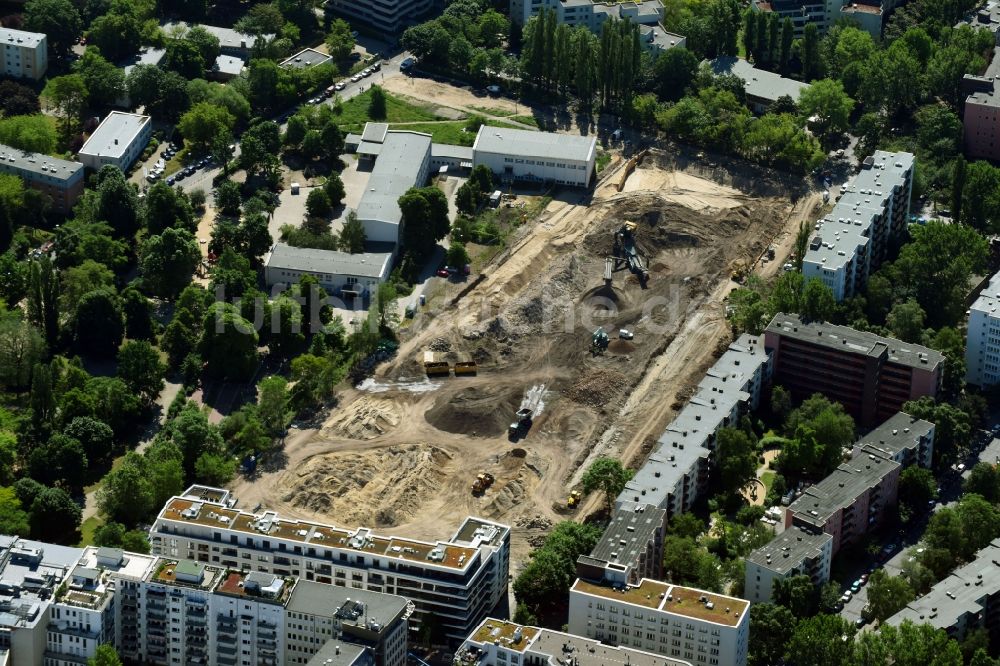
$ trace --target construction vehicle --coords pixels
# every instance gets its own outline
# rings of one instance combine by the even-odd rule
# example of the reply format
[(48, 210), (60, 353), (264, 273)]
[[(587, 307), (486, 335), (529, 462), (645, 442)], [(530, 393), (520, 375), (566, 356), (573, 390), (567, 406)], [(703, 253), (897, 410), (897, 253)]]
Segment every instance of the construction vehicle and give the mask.
[(462, 353), (464, 354), (459, 354), (459, 358), (454, 364), (454, 373), (456, 377), (469, 375), (473, 376), (477, 374), (477, 365), (476, 361), (472, 359), (471, 355)]
[(731, 279), (741, 285), (747, 278), (750, 272), (750, 268), (746, 261), (738, 260), (734, 262), (731, 274)]
[(626, 221), (619, 230), (615, 232), (612, 255), (615, 261), (615, 271), (626, 267), (639, 278), (641, 286), (645, 288), (648, 277), (645, 258), (641, 255), (635, 241), (635, 233), (637, 226), (634, 222)]
[(595, 356), (604, 352), (608, 348), (609, 342), (609, 338), (607, 332), (602, 328), (598, 328), (592, 333), (591, 349), (591, 353)]
[(581, 491), (577, 490), (573, 490), (569, 495), (567, 499), (567, 508), (573, 509), (577, 507), (582, 499), (582, 495)]
[(423, 363), (425, 371), (428, 377), (437, 376), (445, 376), (449, 375), (450, 369), (449, 363), (439, 354), (431, 351), (425, 351), (424, 356)]
[(508, 431), (508, 437), (510, 441), (515, 441), (526, 436), (532, 424), (532, 418), (534, 413), (532, 409), (522, 408), (516, 412), (516, 421), (510, 424)]
[(477, 496), (481, 495), (494, 483), (495, 479), (493, 475), (486, 472), (480, 472), (477, 476), (472, 485), (472, 494)]

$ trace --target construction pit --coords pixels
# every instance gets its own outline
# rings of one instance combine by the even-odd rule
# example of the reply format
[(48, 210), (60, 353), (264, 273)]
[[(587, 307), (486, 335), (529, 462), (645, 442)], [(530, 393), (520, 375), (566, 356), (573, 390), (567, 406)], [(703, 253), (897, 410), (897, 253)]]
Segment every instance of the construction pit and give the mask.
[[(377, 368), (374, 379), (340, 392), (339, 403), (321, 430), (295, 431), (286, 441), (287, 464), (280, 470), (235, 483), (234, 491), (246, 506), (259, 504), (287, 516), (330, 522), (347, 528), (364, 524), (395, 535), (433, 540), (448, 536), (470, 513), (512, 524), (514, 573), (550, 523), (598, 509), (601, 498), (585, 497), (577, 510), (567, 509), (565, 500), (591, 459), (609, 454), (636, 468), (730, 337), (722, 300), (735, 285), (729, 278), (735, 264), (756, 261), (772, 243), (787, 249), (801, 220), (810, 219), (818, 194), (794, 202), (761, 174), (745, 173), (737, 178), (678, 168), (669, 154), (653, 150), (623, 182), (623, 168), (606, 173), (592, 192), (565, 191), (509, 240), (509, 246), (482, 270), (484, 277), (454, 303), (466, 284), (450, 284), (444, 307), (435, 312), (422, 311), (403, 332), (397, 358)], [(645, 280), (627, 268), (613, 271), (609, 285), (603, 277), (616, 234), (625, 222), (634, 222), (635, 245), (649, 274)], [(476, 376), (426, 378), (421, 360), (428, 349), (445, 359), (469, 354), (479, 364)], [(516, 410), (529, 402), (536, 411), (524, 437), (513, 444), (507, 435)], [(479, 497), (470, 493), (470, 485), (481, 471), (494, 475), (496, 481)], [(594, 354), (590, 338), (598, 326), (607, 331), (608, 348)], [(753, 182), (756, 193), (741, 191), (732, 182)], [(621, 328), (635, 335), (622, 340)]]

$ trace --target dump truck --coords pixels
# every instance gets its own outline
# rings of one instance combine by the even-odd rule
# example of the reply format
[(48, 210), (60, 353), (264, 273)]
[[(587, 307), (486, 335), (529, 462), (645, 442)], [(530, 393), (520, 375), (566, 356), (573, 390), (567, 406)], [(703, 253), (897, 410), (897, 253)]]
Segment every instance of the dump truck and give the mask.
[(525, 437), (532, 424), (533, 410), (526, 408), (521, 408), (516, 413), (516, 421), (510, 424), (508, 431), (508, 438), (512, 441), (516, 441), (521, 438)]
[(567, 507), (572, 509), (576, 508), (579, 504), (582, 498), (582, 493), (578, 490), (573, 490), (569, 495), (567, 499)]
[(495, 480), (493, 475), (485, 472), (481, 472), (477, 476), (472, 485), (472, 495), (481, 495), (493, 484)]
[(423, 361), (425, 372), (429, 377), (436, 376), (445, 376), (449, 375), (450, 369), (449, 363), (439, 354), (431, 351), (425, 351)]
[(458, 360), (454, 364), (454, 373), (456, 377), (460, 376), (477, 375), (477, 365), (476, 361), (472, 359), (471, 355), (462, 353), (464, 354), (459, 354)]

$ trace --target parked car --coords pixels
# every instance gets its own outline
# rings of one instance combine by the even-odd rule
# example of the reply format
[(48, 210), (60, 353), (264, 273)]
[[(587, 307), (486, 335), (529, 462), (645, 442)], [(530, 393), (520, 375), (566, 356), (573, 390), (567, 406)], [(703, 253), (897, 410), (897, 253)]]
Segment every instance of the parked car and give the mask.
[(374, 71), (378, 71), (381, 69), (381, 65), (382, 65), (381, 61), (376, 61), (371, 65), (371, 69)]
[(860, 579), (855, 581), (851, 585), (850, 589), (852, 593), (857, 593), (860, 589), (862, 585)]
[(493, 84), (495, 85), (490, 85), (485, 88), (490, 94), (497, 95), (501, 93), (501, 86)]
[(855, 621), (855, 626), (859, 629), (867, 624), (867, 620), (862, 616)]
[(450, 274), (449, 273), (446, 269), (442, 268), (437, 270), (435, 274), (439, 277), (446, 278), (448, 278)]
[(346, 86), (343, 82), (337, 82), (334, 86), (335, 91), (339, 91), (344, 90)]
[(852, 598), (852, 594), (851, 590), (845, 590), (843, 594), (840, 598), (841, 602), (847, 603)]
[(360, 74), (356, 74), (352, 76), (350, 80), (353, 82), (357, 82), (361, 80), (363, 78)]
[(634, 334), (631, 330), (623, 328), (619, 330), (619, 338), (626, 340), (630, 340), (634, 338)]
[(166, 183), (169, 185), (173, 185), (176, 181), (176, 177), (172, 175), (166, 179)]
[(866, 573), (861, 576), (859, 580), (862, 586), (866, 584), (868, 580), (869, 576), (867, 573)]

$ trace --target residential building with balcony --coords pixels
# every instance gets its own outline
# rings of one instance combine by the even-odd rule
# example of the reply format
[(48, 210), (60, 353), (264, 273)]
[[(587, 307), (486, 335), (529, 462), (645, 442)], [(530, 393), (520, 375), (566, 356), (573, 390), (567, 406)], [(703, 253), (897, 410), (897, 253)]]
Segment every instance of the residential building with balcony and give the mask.
[(941, 353), (929, 348), (825, 322), (806, 322), (799, 315), (778, 313), (767, 327), (764, 334), (764, 346), (773, 358), (773, 381), (789, 390), (795, 400), (803, 400), (817, 393), (839, 403), (864, 427), (870, 427), (891, 417), (900, 411), (906, 402), (926, 396), (935, 397), (940, 387), (945, 359)]
[(234, 509), (234, 501), (225, 490), (197, 486), (168, 501), (150, 529), (151, 551), (161, 556), (190, 559), (211, 565), (245, 571), (255, 571), (369, 591), (396, 594), (410, 599), (416, 606), (409, 624), (416, 632), (431, 616), (441, 635), (436, 638), (458, 644), (506, 597), (509, 567), (510, 527), (479, 518), (468, 517), (449, 540), (432, 542), (378, 535), (367, 528), (346, 529), (309, 521), (282, 519), (273, 511), (257, 514)]
[(399, 38), (406, 27), (417, 23), (434, 5), (433, 0), (328, 0), (325, 5), (327, 11), (373, 28), (385, 38)]
[(568, 632), (609, 645), (622, 645), (697, 665), (714, 666), (744, 666), (747, 662), (750, 603), (745, 600), (645, 578), (637, 585), (621, 585), (578, 579), (570, 590)]
[(822, 36), (840, 19), (847, 18), (857, 23), (860, 28), (870, 33), (874, 38), (880, 39), (884, 21), (894, 7), (900, 4), (901, 0), (752, 0), (751, 5), (756, 11), (776, 13), (782, 21), (786, 18), (791, 19), (794, 30), (793, 34), (796, 39), (801, 39), (804, 35), (805, 26), (810, 23), (816, 24)]
[(914, 157), (911, 153), (877, 151), (864, 160), (861, 171), (843, 187), (839, 199), (831, 212), (816, 222), (814, 232), (803, 260), (802, 272), (805, 279), (818, 278), (831, 289), (836, 300), (840, 301), (859, 293), (867, 282), (869, 275), (885, 261), (891, 242), (900, 236), (908, 224), (913, 179)]
[(690, 662), (664, 657), (647, 651), (643, 651), (624, 645), (613, 646), (603, 642), (568, 633), (489, 618), (474, 630), (456, 653), (453, 663), (457, 666), (546, 666), (552, 664), (565, 664), (575, 666), (691, 666)]
[(870, 454), (856, 457), (841, 465), (832, 473), (821, 481), (809, 487), (789, 507), (785, 514), (785, 527), (796, 525), (809, 532), (825, 532), (832, 537), (831, 556), (835, 556), (842, 548), (858, 542), (866, 535), (882, 525), (897, 502), (899, 477), (902, 466), (894, 461)]
[(935, 424), (916, 418), (904, 412), (899, 412), (862, 437), (858, 439), (853, 448), (853, 457), (872, 454), (897, 462), (904, 467), (915, 465), (927, 468), (932, 467)]
[(51, 197), (53, 210), (63, 215), (68, 214), (85, 188), (83, 164), (24, 151), (0, 144), (0, 173), (6, 173), (20, 177), (26, 185)]
[(734, 341), (702, 379), (694, 396), (659, 438), (651, 455), (618, 496), (615, 504), (647, 504), (666, 510), (668, 517), (689, 510), (707, 483), (712, 453), (718, 428), (736, 425), (743, 414), (759, 405), (763, 388), (770, 381), (771, 367), (770, 358), (764, 347), (762, 338), (745, 334)]
[(37, 81), (43, 77), (47, 69), (47, 35), (45, 34), (0, 27), (0, 75)]
[(976, 299), (970, 308), (966, 333), (966, 382), (984, 389), (1000, 383), (1000, 272), (991, 277), (988, 284)]
[(771, 603), (775, 582), (800, 575), (809, 576), (815, 586), (819, 586), (829, 581), (832, 561), (832, 536), (824, 532), (793, 525), (765, 545), (749, 554), (745, 560), (745, 574), (744, 597), (754, 603)]
[(647, 504), (621, 503), (614, 508), (610, 522), (590, 554), (579, 557), (577, 561), (577, 574), (580, 578), (617, 580), (624, 584), (636, 584), (643, 578), (662, 578), (663, 543), (667, 525), (667, 511)]

